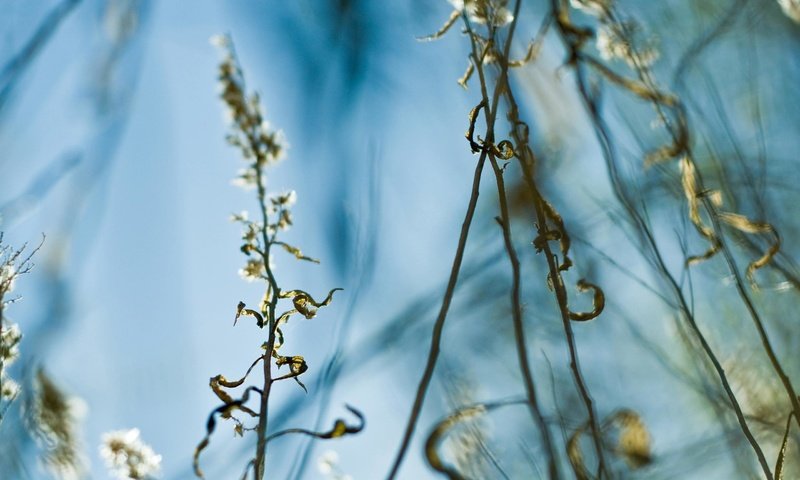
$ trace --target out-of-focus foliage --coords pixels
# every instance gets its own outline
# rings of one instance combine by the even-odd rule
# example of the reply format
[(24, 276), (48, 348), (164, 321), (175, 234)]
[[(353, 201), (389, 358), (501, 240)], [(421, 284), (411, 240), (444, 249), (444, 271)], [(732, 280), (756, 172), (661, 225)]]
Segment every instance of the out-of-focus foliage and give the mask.
[[(165, 479), (190, 476), (194, 444), (207, 433), (202, 464), (209, 478), (233, 478), (264, 467), (273, 478), (359, 478), (447, 476), (451, 478), (793, 478), (800, 475), (800, 416), (797, 312), (800, 271), (797, 265), (800, 48), (800, 7), (796, 1), (479, 0), (372, 2), (364, 0), (198, 2), (194, 6), (136, 0), (51, 0), (0, 4), (0, 279), (0, 391), (0, 471), (11, 478), (74, 477), (103, 469), (104, 458), (120, 478), (145, 478), (161, 468)], [(258, 355), (247, 374), (271, 364), (282, 381), (269, 396), (270, 422), (255, 436), (264, 382), (250, 384), (210, 373), (242, 370)], [(216, 57), (206, 40), (220, 30), (235, 39), (249, 78), (247, 88), (232, 54), (214, 77)], [(21, 281), (26, 256), (7, 246), (35, 242), (42, 231), (47, 239), (34, 258), (39, 266)], [(293, 143), (290, 162), (277, 163), (287, 146), (281, 132), (263, 123), (262, 101)], [(212, 88), (216, 78), (234, 127), (227, 137)], [(240, 233), (224, 219), (260, 191), (259, 213), (232, 215)], [(358, 421), (331, 418), (345, 403)], [(248, 440), (225, 443), (223, 425)], [(243, 169), (233, 176), (229, 158), (244, 156)], [(269, 461), (259, 468), (259, 453), (270, 438)]]

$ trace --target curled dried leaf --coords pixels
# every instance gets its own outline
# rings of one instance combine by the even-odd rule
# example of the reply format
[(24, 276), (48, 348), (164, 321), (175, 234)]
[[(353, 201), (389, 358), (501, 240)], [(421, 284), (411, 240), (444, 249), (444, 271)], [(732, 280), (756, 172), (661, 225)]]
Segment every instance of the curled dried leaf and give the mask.
[(220, 375), (215, 376), (210, 378), (209, 385), (212, 390), (219, 399), (226, 404), (231, 403), (235, 400), (226, 392), (222, 388), (222, 384), (227, 382), (224, 376)]
[(570, 464), (577, 480), (588, 480), (591, 478), (585, 464), (580, 444), (581, 435), (585, 432), (588, 427), (588, 422), (574, 431), (569, 438), (566, 445), (567, 453)]
[(512, 68), (517, 68), (525, 65), (536, 59), (540, 51), (547, 33), (553, 22), (554, 18), (552, 14), (547, 14), (534, 38), (530, 41), (525, 55), (522, 59), (509, 61), (508, 66)]
[(514, 156), (515, 156), (515, 152), (513, 146), (511, 142), (507, 140), (503, 140), (497, 145), (493, 149), (493, 153), (495, 156), (504, 160), (508, 160)]
[[(613, 71), (602, 62), (588, 55), (583, 55), (582, 58), (598, 72), (611, 82), (641, 98), (650, 101), (669, 107), (676, 105), (678, 101), (677, 97), (671, 94), (661, 92), (639, 81), (628, 78)], [(658, 151), (649, 154), (645, 161), (645, 165), (649, 166), (659, 161), (669, 159), (678, 154), (671, 154), (675, 149), (674, 145), (669, 147), (664, 147)]]
[(252, 316), (256, 318), (258, 327), (263, 328), (264, 324), (264, 320), (262, 314), (254, 310), (246, 308), (246, 304), (240, 301), (237, 307), (237, 311), (234, 322), (234, 327), (241, 316)]
[(749, 264), (746, 271), (746, 275), (753, 289), (757, 289), (757, 285), (754, 277), (755, 270), (760, 269), (770, 262), (780, 249), (781, 245), (781, 237), (771, 224), (764, 222), (752, 221), (743, 215), (725, 212), (720, 212), (718, 216), (720, 220), (734, 228), (745, 233), (756, 234), (771, 233), (774, 238), (773, 244), (767, 249), (763, 255)]
[(646, 466), (652, 462), (651, 446), (651, 440), (649, 432), (639, 414), (631, 410), (625, 409), (618, 411), (610, 416), (605, 422), (612, 425), (618, 429), (618, 435), (616, 444), (614, 448), (617, 453), (621, 455), (630, 468), (637, 469)]
[(792, 423), (792, 417), (794, 414), (794, 410), (788, 415), (785, 431), (779, 452), (776, 462), (775, 473), (775, 480), (782, 480), (784, 472), (784, 467), (789, 436), (790, 431)]
[(507, 400), (489, 403), (483, 403), (471, 405), (460, 408), (446, 417), (437, 424), (427, 438), (425, 446), (425, 454), (429, 465), (435, 470), (445, 475), (451, 480), (463, 480), (464, 478), (455, 468), (445, 463), (439, 454), (439, 446), (453, 427), (462, 422), (487, 413), (493, 410), (512, 405), (518, 405), (527, 403), (527, 401), (522, 399)]
[(577, 284), (577, 290), (580, 292), (585, 292), (590, 290), (594, 292), (592, 310), (589, 312), (580, 312), (576, 313), (569, 310), (569, 318), (574, 321), (586, 321), (594, 319), (602, 313), (605, 305), (605, 298), (602, 289), (596, 285), (589, 283), (584, 279), (580, 279)]
[(459, 18), (461, 16), (461, 12), (457, 9), (452, 11), (449, 17), (441, 28), (436, 32), (432, 34), (422, 37), (417, 38), (418, 41), (431, 41), (436, 40), (440, 38), (445, 34), (446, 34)]
[(335, 288), (330, 291), (325, 299), (320, 302), (315, 301), (313, 297), (305, 291), (299, 290), (293, 290), (280, 293), (280, 298), (291, 298), (296, 310), (308, 319), (314, 318), (318, 309), (329, 305), (332, 300), (334, 292), (344, 290), (340, 288)]
[(355, 425), (348, 424), (342, 419), (336, 419), (331, 430), (324, 432), (316, 432), (305, 429), (297, 428), (283, 430), (275, 433), (267, 437), (267, 442), (288, 434), (300, 434), (309, 436), (320, 439), (333, 439), (342, 437), (346, 435), (356, 434), (360, 432), (365, 428), (366, 422), (364, 415), (357, 409), (349, 405), (344, 405), (352, 414), (358, 418), (359, 423)]
[(556, 230), (544, 230), (539, 233), (536, 238), (532, 242), (534, 246), (537, 253), (541, 253), (545, 247), (546, 243), (550, 241), (555, 241), (561, 239), (561, 233)]
[(257, 358), (249, 367), (243, 377), (234, 381), (229, 381), (222, 375), (218, 375), (211, 377), (209, 383), (210, 387), (217, 397), (224, 403), (231, 403), (235, 400), (222, 388), (235, 388), (241, 386), (247, 378), (255, 366), (264, 359), (263, 355)]
[(289, 374), (274, 378), (273, 381), (277, 381), (292, 377), (307, 394), (307, 387), (297, 378), (308, 370), (308, 366), (303, 356), (284, 356), (278, 355), (273, 349), (273, 356), (276, 360), (276, 366), (279, 368), (284, 365), (288, 365), (290, 370)]
[(229, 418), (234, 410), (242, 410), (251, 412), (251, 416), (257, 416), (259, 415), (243, 406), (248, 401), (250, 392), (254, 391), (260, 394), (261, 390), (255, 387), (249, 387), (243, 392), (243, 396), (240, 399), (228, 402), (214, 409), (209, 416), (206, 426), (206, 434), (195, 449), (193, 456), (193, 468), (195, 475), (199, 478), (204, 478), (204, 475), (199, 465), (199, 460), (201, 452), (210, 444), (210, 438), (216, 428), (216, 416), (219, 415), (224, 418)]
[(477, 119), (481, 110), (487, 106), (486, 101), (482, 100), (478, 105), (471, 110), (468, 116), (469, 120), (469, 126), (465, 136), (469, 142), (472, 153), (474, 154), (482, 151), (483, 147), (478, 143), (474, 139), (474, 133)]
[(544, 250), (547, 242), (552, 241), (559, 241), (559, 247), (563, 257), (563, 261), (558, 266), (558, 271), (566, 271), (572, 266), (572, 262), (569, 256), (569, 251), (571, 244), (571, 240), (567, 232), (562, 218), (550, 203), (540, 197), (546, 217), (554, 224), (556, 230), (551, 230), (545, 225), (537, 225), (537, 236), (533, 242), (536, 252), (539, 253)]
[(288, 244), (281, 241), (275, 241), (274, 243), (284, 248), (284, 250), (293, 255), (298, 259), (307, 261), (319, 264), (320, 262), (319, 260), (314, 258), (303, 255), (300, 249)]
[(752, 221), (743, 215), (725, 212), (722, 212), (717, 215), (721, 220), (734, 228), (743, 232), (753, 234), (773, 232), (773, 228), (769, 223)]
[(425, 450), (425, 454), (429, 465), (435, 470), (445, 475), (451, 480), (463, 480), (464, 478), (455, 468), (446, 464), (441, 458), (438, 451), (439, 445), (450, 429), (460, 422), (476, 417), (485, 413), (486, 409), (484, 405), (478, 405), (461, 409), (450, 415), (436, 425), (426, 441)]
[(464, 74), (456, 82), (463, 88), (467, 90), (468, 82), (474, 72), (474, 66), (472, 62), (469, 62)]
[(712, 228), (706, 225), (700, 217), (699, 208), (701, 194), (697, 184), (695, 165), (688, 157), (684, 156), (680, 161), (680, 165), (683, 190), (688, 203), (690, 220), (700, 235), (707, 239), (711, 244), (710, 248), (704, 253), (700, 255), (690, 256), (686, 263), (690, 265), (698, 263), (714, 256), (720, 250), (721, 245)]
[(648, 153), (645, 157), (644, 163), (646, 168), (658, 163), (678, 157), (688, 152), (689, 144), (689, 137), (688, 130), (683, 119), (682, 114), (679, 113), (676, 121), (677, 125), (677, 135), (673, 136), (673, 141), (666, 145), (652, 152)]

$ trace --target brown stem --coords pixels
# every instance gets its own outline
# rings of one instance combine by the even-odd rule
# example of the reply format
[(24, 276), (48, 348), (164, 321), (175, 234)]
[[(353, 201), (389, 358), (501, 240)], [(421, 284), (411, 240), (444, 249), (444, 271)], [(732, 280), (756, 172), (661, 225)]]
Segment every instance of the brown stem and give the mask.
[(490, 154), (489, 158), (495, 175), (500, 206), (501, 215), (500, 219), (506, 251), (512, 267), (513, 282), (511, 294), (513, 322), (517, 354), (527, 397), (527, 404), (540, 431), (542, 441), (547, 452), (548, 460), (548, 472), (551, 479), (559, 479), (555, 451), (550, 433), (538, 403), (533, 377), (529, 362), (522, 312), (520, 293), (521, 276), (520, 271), (520, 264), (516, 250), (513, 245), (506, 191), (503, 178), (503, 172), (498, 165), (494, 156)]
[[(269, 216), (267, 210), (267, 196), (263, 176), (263, 165), (267, 162), (260, 158), (256, 162), (257, 183), (259, 204), (262, 220), (261, 236), (265, 247), (261, 253), (264, 267), (268, 277), (269, 287), (271, 295), (268, 306), (267, 315), (268, 338), (266, 351), (263, 355), (263, 371), (264, 385), (260, 396), (259, 417), (257, 428), (257, 438), (256, 453), (254, 459), (254, 476), (256, 480), (264, 480), (266, 458), (269, 397), (272, 384), (272, 357), (275, 341), (275, 313), (279, 296), (279, 291), (276, 280), (270, 266), (270, 251), (273, 240), (268, 234), (269, 222)], [(258, 146), (257, 139), (248, 135), (251, 145)], [(254, 151), (259, 152), (259, 148), (253, 148)]]
[(433, 375), (440, 351), (440, 346), (444, 325), (454, 293), (462, 263), (469, 230), (473, 219), (478, 198), (481, 177), (487, 154), (484, 150), (480, 156), (475, 169), (473, 180), (472, 191), (463, 223), (447, 286), (439, 313), (433, 329), (430, 348), (424, 372), (418, 386), (414, 402), (400, 446), (390, 471), (387, 476), (388, 480), (394, 479), (397, 474), (406, 453), (420, 414), (426, 393)]
[(679, 285), (667, 268), (657, 244), (647, 223), (632, 203), (624, 189), (616, 165), (615, 154), (609, 133), (601, 117), (596, 103), (589, 93), (581, 60), (580, 41), (573, 34), (575, 27), (570, 23), (569, 16), (558, 0), (551, 0), (551, 6), (556, 13), (558, 31), (567, 51), (573, 68), (579, 93), (592, 123), (605, 160), (615, 196), (623, 206), (640, 233), (642, 242), (649, 251), (655, 266), (672, 291), (679, 304), (680, 311), (698, 339), (707, 358), (712, 364), (730, 402), (742, 431), (751, 446), (766, 477), (771, 480), (773, 477), (761, 447), (755, 439), (748, 425), (738, 400), (734, 394), (719, 360), (699, 327), (693, 314)]

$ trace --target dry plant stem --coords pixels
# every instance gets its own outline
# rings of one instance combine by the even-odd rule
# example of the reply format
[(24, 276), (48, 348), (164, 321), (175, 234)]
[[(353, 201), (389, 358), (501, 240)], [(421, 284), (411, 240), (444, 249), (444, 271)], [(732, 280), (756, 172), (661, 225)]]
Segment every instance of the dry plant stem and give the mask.
[[(762, 320), (754, 305), (746, 288), (733, 255), (725, 239), (725, 234), (719, 220), (719, 210), (707, 196), (703, 196), (701, 200), (704, 208), (708, 214), (716, 237), (730, 273), (734, 279), (738, 294), (742, 300), (758, 332), (762, 346), (769, 359), (771, 365), (778, 376), (789, 398), (798, 426), (800, 426), (800, 400), (789, 377), (784, 370), (769, 338)], [(679, 144), (680, 139), (689, 139), (687, 123), (685, 118), (686, 114), (679, 100), (675, 100), (676, 111), (680, 119), (677, 126), (668, 120), (661, 102), (654, 98), (652, 102), (675, 144)], [(658, 92), (658, 88), (648, 69), (638, 63), (638, 56), (633, 57), (637, 62), (635, 70), (641, 82), (652, 92)], [(704, 183), (699, 169), (695, 169), (697, 185), (700, 191), (705, 191)], [(684, 154), (694, 163), (692, 152), (687, 140)], [(612, 11), (610, 16), (615, 23), (623, 24)]]
[[(594, 408), (592, 399), (581, 370), (568, 307), (566, 290), (552, 250), (548, 242), (543, 242), (543, 248), (548, 266), (549, 276), (552, 280), (566, 338), (570, 357), (570, 368), (589, 417), (590, 430), (598, 460), (598, 477), (601, 478), (606, 472), (604, 454), (602, 444), (602, 435)], [(533, 194), (537, 222), (541, 229), (545, 229), (547, 224), (547, 215), (545, 209), (545, 201), (536, 184), (532, 170), (534, 162), (533, 154), (528, 145), (528, 139), (520, 134), (516, 127), (521, 124), (518, 107), (507, 76), (508, 46), (511, 42), (507, 42), (505, 54), (501, 57), (502, 69), (497, 85), (496, 92), (502, 92), (509, 105), (508, 117), (512, 127), (512, 135), (517, 146), (515, 153), (518, 157), (525, 181)], [(482, 85), (484, 82), (482, 66), (477, 66)]]
[[(605, 472), (605, 457), (602, 444), (602, 434), (594, 407), (592, 398), (582, 372), (579, 361), (578, 353), (568, 309), (567, 295), (564, 283), (549, 242), (544, 242), (543, 251), (547, 260), (549, 275), (553, 280), (553, 284), (570, 356), (570, 369), (588, 414), (591, 434), (598, 459), (598, 477), (602, 477)], [(545, 228), (547, 217), (545, 210), (544, 200), (536, 184), (532, 169), (534, 162), (533, 154), (528, 147), (526, 142), (515, 128), (513, 134), (515, 142), (523, 147), (518, 149), (517, 153), (525, 181), (534, 196), (534, 203), (537, 221), (541, 228)], [(505, 96), (509, 104), (509, 118), (513, 125), (519, 125), (518, 108), (509, 84), (505, 90)]]
[[(464, 221), (462, 226), (457, 249), (440, 311), (434, 326), (430, 348), (425, 369), (417, 389), (415, 399), (403, 437), (387, 480), (395, 479), (406, 453), (420, 414), (426, 393), (433, 375), (440, 351), (441, 338), (448, 311), (453, 297), (463, 259), (468, 234), (474, 215), (477, 203), (482, 172), (487, 157), (488, 149), (483, 149), (480, 154), (473, 178), (472, 191)], [(487, 129), (485, 136), (488, 142), (493, 134), (493, 129), (499, 97), (499, 90), (495, 95), (487, 119)], [(512, 23), (511, 32), (516, 21), (516, 17)], [(464, 17), (465, 23), (469, 26), (468, 20)], [(517, 0), (517, 11), (519, 7), (519, 0)]]
[[(722, 234), (718, 238), (721, 246), (720, 247), (724, 256), (730, 272), (734, 277), (737, 290), (756, 327), (763, 347), (790, 400), (796, 421), (800, 427), (800, 401), (791, 381), (782, 366), (772, 346), (762, 320), (755, 307), (745, 286), (732, 254)], [(721, 232), (718, 218), (712, 210), (712, 223), (717, 230)], [(714, 208), (710, 201), (706, 199), (703, 204), (709, 204), (705, 207), (711, 209)]]
[(481, 176), (487, 155), (485, 151), (480, 156), (475, 169), (471, 194), (465, 218), (463, 222), (456, 252), (452, 266), (450, 276), (439, 313), (433, 329), (430, 348), (425, 369), (417, 389), (416, 396), (400, 446), (387, 479), (394, 479), (398, 472), (407, 450), (419, 416), (421, 412), (423, 402), (433, 374), (440, 351), (440, 346), (444, 325), (456, 286), (463, 259), (467, 238), (474, 215), (479, 193)]
[(520, 296), (520, 263), (512, 239), (506, 192), (503, 177), (503, 172), (498, 165), (494, 156), (490, 154), (489, 156), (496, 180), (501, 213), (500, 221), (507, 254), (512, 267), (513, 281), (511, 296), (512, 302), (512, 313), (516, 346), (520, 367), (524, 382), (527, 398), (527, 404), (540, 431), (548, 458), (548, 472), (551, 479), (560, 478), (557, 467), (555, 451), (550, 433), (538, 403), (532, 372), (529, 363)]
[[(511, 224), (502, 170), (499, 166), (496, 158), (489, 149), (489, 157), (495, 176), (501, 214), (500, 221), (506, 250), (512, 269), (512, 289), (511, 293), (512, 313), (517, 354), (527, 398), (527, 404), (534, 421), (539, 429), (547, 456), (549, 478), (554, 479), (559, 478), (555, 451), (550, 433), (538, 403), (533, 376), (529, 362), (520, 295), (521, 276), (519, 259), (512, 241)], [(485, 145), (492, 146), (495, 140), (494, 128), (500, 97), (504, 91), (508, 89), (508, 58), (521, 2), (517, 0), (515, 4), (514, 15), (504, 47), (502, 66), (499, 79), (496, 83), (492, 100), (493, 107), (487, 116), (487, 131)], [(479, 58), (478, 49), (468, 20), (464, 18), (466, 29), (471, 41), (472, 58), (479, 77), (483, 103), (489, 105), (487, 82), (483, 65), (483, 58)], [(488, 42), (494, 42), (494, 28)]]
[[(256, 166), (259, 205), (262, 218), (261, 236), (264, 246), (262, 258), (268, 277), (270, 295), (267, 314), (268, 320), (267, 324), (269, 331), (266, 351), (263, 355), (263, 366), (264, 384), (260, 396), (259, 419), (257, 427), (257, 438), (256, 453), (254, 463), (254, 479), (262, 480), (265, 473), (265, 461), (266, 457), (269, 397), (273, 381), (271, 367), (275, 341), (275, 312), (280, 292), (269, 262), (269, 258), (272, 241), (268, 232), (269, 220), (267, 210), (267, 204), (268, 200), (264, 183), (262, 167)], [(252, 145), (257, 145), (257, 139), (253, 138), (248, 134), (249, 139)], [(261, 163), (255, 162), (259, 165), (266, 164), (266, 162)], [(258, 151), (257, 147), (254, 151)]]
[(738, 400), (733, 392), (722, 365), (698, 325), (690, 307), (678, 283), (668, 269), (649, 227), (627, 198), (621, 186), (614, 163), (614, 155), (611, 149), (610, 138), (605, 126), (601, 120), (596, 106), (589, 95), (582, 72), (577, 73), (581, 66), (575, 65), (576, 77), (579, 84), (579, 90), (592, 119), (598, 139), (601, 144), (609, 169), (609, 174), (613, 177), (614, 191), (618, 199), (625, 207), (632, 219), (643, 235), (643, 240), (650, 251), (657, 269), (672, 291), (678, 302), (681, 312), (700, 342), (702, 348), (706, 356), (712, 364), (734, 411), (741, 429), (755, 453), (765, 476), (769, 479), (773, 478), (765, 456), (748, 425)]
[(648, 225), (627, 197), (616, 169), (616, 161), (610, 136), (598, 110), (598, 106), (589, 93), (582, 63), (579, 42), (575, 37), (576, 32), (563, 10), (559, 0), (550, 0), (557, 20), (557, 30), (569, 54), (569, 62), (574, 70), (579, 93), (592, 122), (606, 162), (615, 195), (628, 213), (641, 235), (641, 239), (649, 250), (657, 269), (672, 291), (679, 304), (680, 310), (700, 342), (702, 349), (714, 368), (730, 402), (742, 431), (750, 444), (766, 477), (771, 480), (773, 476), (768, 463), (760, 446), (752, 434), (740, 405), (730, 386), (727, 376), (719, 360), (700, 329), (681, 289), (674, 277), (668, 270)]

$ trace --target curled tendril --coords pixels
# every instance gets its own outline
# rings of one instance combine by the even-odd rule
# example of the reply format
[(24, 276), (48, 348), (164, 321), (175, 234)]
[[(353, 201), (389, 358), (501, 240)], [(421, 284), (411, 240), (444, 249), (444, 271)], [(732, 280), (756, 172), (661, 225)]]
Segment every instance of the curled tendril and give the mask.
[(267, 437), (267, 442), (289, 434), (298, 434), (310, 436), (319, 439), (333, 439), (352, 434), (356, 434), (362, 431), (366, 425), (366, 420), (363, 414), (355, 408), (349, 405), (344, 406), (359, 420), (359, 424), (353, 425), (348, 424), (342, 419), (336, 419), (333, 426), (329, 431), (323, 432), (315, 432), (307, 429), (295, 428), (283, 430), (275, 433)]
[(781, 237), (771, 224), (764, 222), (753, 221), (742, 215), (734, 213), (722, 212), (718, 214), (718, 218), (728, 225), (742, 232), (750, 234), (772, 234), (774, 241), (762, 256), (751, 262), (746, 269), (746, 276), (751, 285), (754, 290), (758, 289), (754, 276), (755, 270), (759, 269), (767, 265), (778, 252), (781, 246)]
[(605, 298), (602, 289), (596, 285), (589, 283), (584, 279), (580, 279), (577, 283), (577, 289), (579, 292), (583, 292), (591, 290), (594, 294), (593, 299), (593, 309), (589, 312), (575, 312), (569, 311), (569, 318), (574, 321), (588, 321), (594, 319), (602, 313), (605, 305)]
[(304, 291), (300, 290), (293, 290), (280, 293), (280, 298), (291, 298), (296, 310), (309, 320), (316, 315), (317, 309), (329, 305), (333, 298), (333, 294), (337, 291), (344, 290), (341, 288), (335, 288), (330, 291), (325, 299), (320, 302), (316, 301), (311, 295)]
[(473, 154), (478, 153), (483, 149), (482, 145), (481, 145), (474, 140), (474, 132), (477, 119), (481, 110), (487, 106), (486, 101), (482, 100), (478, 105), (471, 110), (468, 117), (469, 119), (469, 126), (465, 136), (469, 142), (471, 150)]
[(427, 438), (425, 446), (425, 454), (429, 465), (435, 470), (445, 475), (450, 480), (464, 480), (464, 477), (453, 467), (445, 463), (439, 454), (439, 447), (442, 442), (450, 430), (459, 423), (490, 412), (491, 411), (505, 406), (525, 404), (528, 400), (520, 399), (509, 400), (487, 403), (474, 404), (460, 408), (449, 415), (437, 424)]
[(436, 40), (440, 38), (445, 34), (446, 34), (459, 18), (461, 16), (461, 12), (456, 9), (451, 12), (449, 17), (440, 29), (436, 32), (432, 34), (422, 37), (418, 37), (417, 40), (423, 42)]
[(687, 265), (692, 265), (713, 257), (720, 250), (721, 245), (719, 240), (711, 227), (705, 224), (700, 216), (700, 200), (702, 197), (702, 193), (698, 185), (696, 174), (696, 165), (687, 157), (683, 157), (680, 162), (681, 176), (681, 180), (684, 193), (688, 203), (690, 220), (699, 234), (708, 240), (711, 246), (705, 253), (689, 257), (686, 261)]
[(254, 310), (246, 308), (246, 304), (240, 301), (237, 306), (237, 312), (234, 321), (234, 327), (241, 316), (252, 316), (256, 318), (257, 324), (259, 328), (263, 328), (264, 324), (264, 320), (262, 314)]
[[(631, 469), (637, 469), (652, 463), (651, 442), (650, 434), (640, 415), (631, 409), (620, 409), (605, 417), (602, 423), (602, 427), (606, 442), (616, 437), (614, 443), (607, 443), (608, 447), (625, 461)], [(589, 429), (589, 423), (584, 423), (571, 434), (567, 442), (567, 455), (574, 473), (578, 480), (590, 480), (591, 476), (586, 468), (580, 444), (581, 436)]]
[(558, 266), (559, 271), (567, 271), (573, 264), (569, 256), (569, 252), (571, 245), (571, 240), (567, 232), (562, 218), (552, 205), (542, 198), (541, 200), (544, 207), (544, 212), (548, 220), (553, 223), (555, 230), (548, 229), (547, 225), (537, 226), (538, 236), (532, 241), (537, 253), (543, 252), (546, 242), (553, 241), (559, 241), (559, 247), (564, 260)]
[[(210, 438), (216, 427), (216, 416), (219, 415), (224, 418), (229, 418), (232, 412), (238, 410), (246, 411), (244, 405), (248, 401), (250, 392), (254, 391), (260, 394), (262, 393), (260, 389), (251, 386), (246, 389), (240, 399), (227, 402), (213, 410), (209, 416), (206, 426), (206, 435), (196, 447), (193, 457), (193, 467), (195, 475), (200, 478), (204, 478), (204, 475), (199, 465), (199, 458), (202, 451), (207, 447), (210, 442)], [(259, 415), (251, 411), (254, 417)]]
[(303, 390), (307, 393), (307, 387), (297, 378), (308, 370), (308, 366), (303, 356), (298, 355), (294, 356), (284, 356), (278, 355), (273, 349), (273, 356), (276, 360), (276, 366), (279, 368), (284, 365), (289, 365), (290, 372), (285, 375), (272, 379), (273, 382), (289, 378), (293, 378)]
[(583, 455), (580, 445), (580, 436), (589, 428), (589, 424), (585, 423), (573, 432), (569, 438), (566, 445), (567, 455), (574, 474), (577, 480), (588, 480), (591, 478), (588, 471), (585, 466)]
[(489, 142), (483, 142), (479, 136), (476, 142), (474, 133), (477, 120), (481, 110), (487, 107), (486, 101), (482, 100), (478, 105), (471, 110), (468, 116), (469, 120), (469, 125), (465, 136), (470, 144), (470, 148), (473, 154), (487, 151), (496, 157), (507, 160), (515, 156), (515, 152), (513, 144), (509, 140), (504, 140), (496, 145)]
[(513, 146), (511, 142), (507, 140), (500, 141), (500, 143), (493, 147), (493, 153), (495, 156), (504, 160), (508, 160), (514, 156), (515, 156), (515, 152)]
[(284, 250), (293, 255), (296, 259), (301, 260), (307, 261), (318, 264), (321, 262), (317, 259), (303, 255), (302, 251), (298, 248), (284, 242), (275, 240), (273, 244), (281, 246)]
[(227, 380), (223, 375), (218, 375), (211, 377), (209, 383), (210, 387), (217, 397), (226, 404), (234, 401), (232, 397), (222, 389), (224, 388), (235, 388), (241, 386), (247, 378), (253, 369), (260, 361), (264, 360), (264, 356), (260, 356), (250, 366), (243, 377), (238, 380), (232, 381)]

